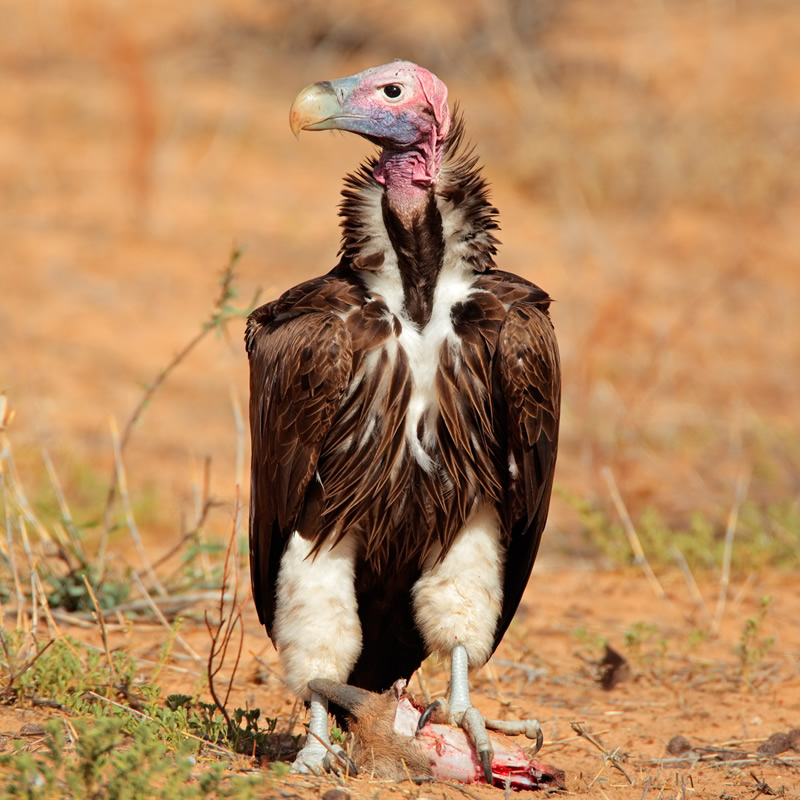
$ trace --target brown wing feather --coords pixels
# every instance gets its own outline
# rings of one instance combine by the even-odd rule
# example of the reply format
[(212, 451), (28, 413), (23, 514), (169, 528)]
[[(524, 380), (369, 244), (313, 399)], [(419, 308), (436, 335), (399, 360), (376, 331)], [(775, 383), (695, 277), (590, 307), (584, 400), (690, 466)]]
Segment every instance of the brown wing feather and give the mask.
[(337, 315), (316, 311), (278, 322), (273, 305), (255, 311), (248, 322), (247, 347), (250, 363), (250, 413), (252, 449), (250, 519), (250, 554), (252, 590), (260, 620), (271, 630), (274, 612), (274, 588), (281, 556), (288, 536), (303, 517), (303, 535), (312, 538), (315, 532), (306, 525), (318, 517), (308, 506), (314, 504), (318, 493), (310, 485), (316, 469), (321, 447), (350, 380), (353, 360), (350, 335), (344, 322)]
[(560, 362), (555, 334), (547, 312), (547, 302), (517, 302), (510, 308), (500, 333), (494, 361), (494, 388), (501, 449), (515, 463), (518, 474), (516, 478), (508, 471), (508, 492), (504, 507), (506, 528), (510, 533), (506, 561), (503, 606), (494, 646), (500, 642), (518, 606), (531, 572), (547, 517), (556, 460), (560, 407)]

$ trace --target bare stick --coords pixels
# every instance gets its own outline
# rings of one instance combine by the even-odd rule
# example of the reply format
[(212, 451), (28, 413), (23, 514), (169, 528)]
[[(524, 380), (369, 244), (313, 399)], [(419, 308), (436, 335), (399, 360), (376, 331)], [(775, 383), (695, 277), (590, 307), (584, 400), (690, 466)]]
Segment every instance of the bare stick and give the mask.
[(711, 620), (711, 615), (701, 593), (691, 570), (682, 552), (677, 547), (673, 547), (673, 554), (684, 576), (690, 593), (695, 603), (702, 612), (706, 619)]
[(570, 725), (574, 731), (592, 744), (604, 754), (606, 763), (609, 763), (622, 773), (631, 786), (636, 785), (630, 777), (619, 762), (618, 749), (612, 752), (606, 749), (594, 735), (589, 732), (584, 730), (579, 722), (570, 722)]
[(62, 518), (71, 524), (73, 522), (70, 510), (66, 501), (65, 496), (53, 464), (48, 452), (46, 449), (42, 449), (41, 454), (53, 489), (57, 500)]
[[(61, 633), (59, 628), (52, 616), (48, 600), (38, 572), (37, 564), (31, 549), (24, 520), (24, 518), (20, 518), (20, 529), (23, 540), (23, 543), (30, 569), (32, 598), (35, 602), (37, 597), (41, 606), (48, 624), (51, 637), (54, 635), (60, 637)], [(36, 626), (32, 625), (32, 631), (35, 639), (36, 637)]]
[(36, 573), (33, 555), (31, 549), (24, 518), (20, 517), (18, 520), (18, 524), (23, 544), (23, 548), (29, 565), (31, 590), (31, 602), (32, 606), (31, 617), (31, 632), (34, 642), (38, 637), (38, 596), (35, 591), (35, 581), (34, 576)]
[(724, 613), (727, 600), (727, 595), (730, 576), (730, 570), (733, 542), (738, 520), (738, 515), (748, 487), (750, 475), (749, 470), (742, 469), (737, 480), (735, 496), (728, 518), (725, 540), (720, 588), (716, 611), (711, 630), (714, 635), (718, 634)]
[(634, 526), (623, 501), (610, 467), (603, 467), (601, 472), (607, 485), (613, 502), (621, 521), (634, 556), (635, 563), (639, 564), (654, 591), (661, 598), (670, 601), (651, 568), (647, 560)]
[[(168, 621), (141, 581), (137, 574), (133, 572), (133, 578), (151, 610), (157, 618), (166, 629), (172, 636), (172, 629)], [(192, 658), (201, 664), (204, 659), (179, 635), (175, 633), (175, 638)]]
[[(230, 302), (235, 296), (234, 282), (236, 266), (241, 256), (241, 249), (235, 248), (232, 252), (227, 266), (224, 268), (220, 282), (220, 290), (211, 313), (199, 330), (175, 355), (148, 386), (124, 427), (119, 444), (120, 453), (124, 451), (133, 430), (145, 409), (150, 403), (154, 395), (171, 373), (211, 331), (219, 328), (232, 319), (244, 316), (248, 311), (232, 308)], [(100, 548), (100, 554), (104, 553), (107, 539), (111, 526), (111, 511), (117, 495), (119, 476), (115, 465), (106, 500), (103, 518), (103, 530)], [(258, 291), (250, 304), (254, 306), (260, 293)], [(102, 572), (102, 558), (100, 564)]]
[(50, 631), (51, 637), (60, 638), (62, 634), (60, 628), (53, 617), (45, 591), (38, 573), (38, 571), (33, 571), (32, 575), (35, 579), (36, 589), (38, 593), (40, 601), (46, 617)]
[(85, 573), (82, 576), (84, 583), (89, 594), (95, 610), (95, 617), (100, 630), (105, 653), (108, 665), (109, 671), (113, 676), (114, 682), (118, 682), (119, 678), (112, 660), (104, 618), (102, 613), (94, 591)]
[[(225, 719), (230, 739), (235, 742), (237, 731), (227, 711), (227, 706), (242, 653), (244, 638), (244, 630), (242, 618), (242, 611), (248, 599), (237, 606), (238, 584), (238, 574), (236, 540), (239, 504), (239, 490), (237, 485), (235, 504), (235, 511), (231, 534), (226, 552), (218, 608), (218, 622), (213, 626), (206, 611), (205, 622), (211, 641), (211, 645), (207, 662), (207, 673), (210, 693), (215, 704)], [(238, 648), (224, 700), (220, 700), (215, 683), (215, 677), (223, 667), (230, 642), (234, 631), (238, 625), (240, 635)], [(228, 582), (232, 579), (233, 585), (231, 592), (231, 612), (226, 616), (225, 599)]]
[[(54, 466), (47, 450), (42, 449), (42, 457), (54, 492), (58, 503), (62, 519), (66, 524), (66, 533), (72, 545), (73, 551), (73, 555), (82, 553), (82, 547), (79, 541), (75, 537), (75, 530), (74, 521), (65, 496), (59, 479)], [(63, 542), (56, 540), (63, 557), (68, 561)]]
[[(218, 597), (217, 591), (206, 591), (192, 592), (164, 597), (152, 597), (121, 603), (103, 611), (105, 619), (116, 615), (131, 612), (140, 612), (144, 610), (152, 610), (153, 605), (157, 606), (164, 614), (176, 614), (184, 609), (202, 602), (205, 603)], [(75, 612), (69, 615), (69, 621), (79, 625), (88, 617), (82, 612)], [(227, 594), (226, 600), (230, 598)]]
[(271, 675), (277, 679), (290, 691), (289, 685), (283, 676), (280, 671), (276, 670), (260, 657), (251, 651), (249, 652)]
[[(152, 565), (154, 569), (158, 567), (182, 549), (185, 543), (199, 534), (205, 524), (211, 509), (221, 504), (210, 496), (210, 469), (211, 461), (208, 457), (204, 462), (202, 501), (201, 507), (196, 512), (196, 520), (192, 529), (183, 533), (179, 541), (164, 554), (157, 559)], [(204, 568), (207, 576), (210, 571), (210, 566), (204, 562)], [(196, 483), (193, 479), (193, 492), (197, 498)], [(196, 505), (200, 505), (196, 499)]]
[[(151, 716), (135, 709), (102, 696), (91, 690), (86, 692), (86, 694), (97, 700), (104, 702), (139, 718), (157, 722), (163, 726), (158, 720)], [(230, 749), (223, 748), (211, 741), (197, 736), (177, 727), (178, 732), (183, 736), (199, 742), (225, 755), (231, 755)]]
[[(124, 510), (128, 527), (144, 568), (153, 585), (162, 596), (168, 594), (160, 582), (153, 569), (143, 545), (133, 513), (128, 492), (126, 474), (122, 458), (122, 446), (116, 421), (111, 417), (110, 422), (111, 435), (115, 457), (117, 482), (120, 496)], [(105, 552), (101, 551), (98, 555), (98, 572), (102, 573), (102, 566)]]
[(8, 691), (13, 685), (14, 681), (25, 673), (47, 650), (56, 640), (52, 637), (42, 648), (37, 650), (35, 654), (18, 670), (13, 670), (13, 662), (4, 636), (0, 630), (0, 641), (5, 652), (9, 666), (9, 680), (5, 690)]
[(9, 511), (8, 494), (5, 483), (3, 483), (3, 492), (5, 515), (6, 529), (6, 533), (8, 544), (8, 557), (14, 583), (17, 606), (16, 628), (19, 630), (23, 629), (22, 621), (24, 605), (24, 598), (18, 573), (14, 551), (14, 545), (11, 530), (11, 523)]
[(308, 727), (306, 732), (315, 739), (335, 758), (340, 762), (345, 769), (347, 774), (358, 775), (359, 771), (357, 767), (347, 756), (340, 752), (335, 750), (332, 746)]

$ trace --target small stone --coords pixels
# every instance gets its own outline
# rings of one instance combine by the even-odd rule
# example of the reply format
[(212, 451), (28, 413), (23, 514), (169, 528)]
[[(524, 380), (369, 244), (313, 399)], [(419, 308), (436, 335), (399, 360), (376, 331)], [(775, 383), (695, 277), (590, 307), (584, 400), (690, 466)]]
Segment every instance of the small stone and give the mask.
[(40, 725), (36, 723), (26, 723), (19, 729), (19, 734), (23, 736), (42, 736), (46, 734), (45, 729)]
[(763, 743), (758, 747), (758, 752), (768, 755), (776, 755), (791, 749), (792, 746), (789, 734), (783, 732), (779, 732), (773, 734)]
[(350, 794), (340, 789), (331, 789), (322, 794), (322, 800), (350, 800)]
[(687, 738), (679, 734), (671, 738), (667, 745), (667, 751), (669, 754), (677, 756), (685, 753), (691, 750), (692, 746)]
[(610, 690), (620, 683), (630, 679), (631, 675), (631, 667), (625, 658), (612, 647), (606, 644), (604, 658), (598, 663), (598, 679), (603, 689)]
[(790, 746), (794, 751), (800, 752), (800, 728), (794, 728), (788, 732)]

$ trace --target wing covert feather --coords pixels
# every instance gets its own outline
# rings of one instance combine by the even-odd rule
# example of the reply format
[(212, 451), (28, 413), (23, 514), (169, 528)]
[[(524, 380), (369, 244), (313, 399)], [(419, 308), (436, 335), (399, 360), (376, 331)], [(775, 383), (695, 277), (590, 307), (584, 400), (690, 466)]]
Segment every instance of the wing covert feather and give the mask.
[(334, 314), (322, 312), (306, 313), (281, 322), (259, 314), (260, 309), (249, 318), (246, 339), (250, 365), (250, 416), (252, 443), (250, 510), (250, 553), (252, 590), (260, 620), (271, 633), (274, 611), (274, 587), (285, 543), (314, 492), (310, 485), (316, 469), (321, 447), (351, 379), (353, 355), (351, 338), (344, 322)]
[(495, 642), (499, 643), (519, 604), (533, 565), (547, 518), (556, 460), (560, 409), (560, 361), (554, 330), (547, 312), (535, 302), (518, 302), (509, 311), (499, 336), (494, 365), (495, 400), (503, 430), (501, 441), (505, 440), (509, 478), (507, 501), (504, 508), (506, 527), (510, 532), (506, 561), (503, 605)]

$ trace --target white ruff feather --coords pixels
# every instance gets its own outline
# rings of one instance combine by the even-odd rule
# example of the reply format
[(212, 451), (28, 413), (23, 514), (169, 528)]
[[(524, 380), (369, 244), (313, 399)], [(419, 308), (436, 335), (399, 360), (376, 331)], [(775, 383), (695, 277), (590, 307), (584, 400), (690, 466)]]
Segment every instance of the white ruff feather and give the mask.
[(276, 588), (277, 602), (275, 616), (274, 641), (282, 661), (287, 682), (293, 691), (305, 699), (309, 699), (308, 681), (317, 678), (326, 678), (345, 682), (361, 651), (362, 637), (354, 585), (354, 543), (351, 537), (346, 537), (335, 547), (324, 546), (315, 556), (310, 556), (311, 544), (294, 531), (282, 558)]
[(487, 503), (476, 509), (443, 560), (436, 564), (441, 549), (437, 548), (427, 557), (422, 575), (413, 588), (413, 603), (416, 622), (429, 650), (448, 654), (456, 644), (462, 644), (466, 649), (470, 668), (480, 667), (488, 660), (492, 652), (497, 624), (502, 604), (503, 559), (504, 549), (500, 540), (500, 524), (495, 510)]
[[(364, 273), (362, 277), (371, 293), (382, 298), (392, 315), (400, 321), (402, 329), (396, 341), (406, 354), (412, 378), (412, 389), (406, 419), (406, 444), (416, 461), (426, 470), (433, 469), (433, 462), (426, 449), (434, 444), (439, 405), (435, 382), (443, 346), (450, 347), (457, 353), (460, 347), (460, 340), (453, 330), (451, 314), (454, 304), (466, 301), (473, 290), (474, 272), (461, 258), (463, 247), (456, 244), (455, 230), (459, 227), (445, 220), (445, 214), (456, 214), (450, 209), (442, 207), (443, 230), (445, 237), (445, 254), (434, 293), (430, 319), (422, 329), (409, 317), (405, 309), (403, 288), (397, 257), (384, 227), (379, 191), (369, 195), (371, 202), (367, 210), (365, 227), (373, 244), (378, 246), (384, 253), (384, 262), (379, 270)], [(392, 364), (397, 354), (392, 342), (386, 349)], [(419, 419), (425, 419), (424, 432), (421, 442), (418, 436)]]

